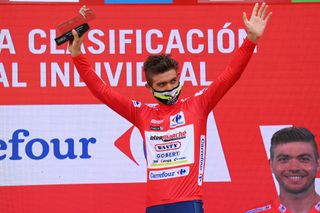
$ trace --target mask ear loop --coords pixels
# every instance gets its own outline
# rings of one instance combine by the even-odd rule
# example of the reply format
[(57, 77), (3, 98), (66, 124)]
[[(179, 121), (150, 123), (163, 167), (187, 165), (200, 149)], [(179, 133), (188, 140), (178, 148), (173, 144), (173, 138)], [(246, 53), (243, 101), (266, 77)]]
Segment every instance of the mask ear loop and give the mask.
[(146, 82), (145, 86), (150, 89), (153, 91), (151, 92), (153, 92), (157, 91), (147, 82)]
[(180, 71), (176, 71), (177, 73), (178, 80), (180, 81), (180, 77), (181, 73)]

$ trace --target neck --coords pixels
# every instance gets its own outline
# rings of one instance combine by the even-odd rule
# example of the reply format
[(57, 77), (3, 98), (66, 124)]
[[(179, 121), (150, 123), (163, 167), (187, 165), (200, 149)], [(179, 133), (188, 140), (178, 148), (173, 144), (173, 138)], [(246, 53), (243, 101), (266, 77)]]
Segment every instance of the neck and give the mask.
[(280, 203), (287, 207), (293, 213), (307, 213), (320, 201), (320, 197), (315, 191), (314, 186), (312, 189), (307, 191), (295, 194), (288, 192), (283, 189), (280, 189), (280, 193), (279, 197)]
[(158, 100), (159, 110), (162, 111), (166, 111), (164, 112), (168, 113), (172, 110), (175, 110), (175, 107), (172, 107), (178, 104), (179, 100), (174, 104), (170, 105), (168, 105), (163, 103), (159, 101)]

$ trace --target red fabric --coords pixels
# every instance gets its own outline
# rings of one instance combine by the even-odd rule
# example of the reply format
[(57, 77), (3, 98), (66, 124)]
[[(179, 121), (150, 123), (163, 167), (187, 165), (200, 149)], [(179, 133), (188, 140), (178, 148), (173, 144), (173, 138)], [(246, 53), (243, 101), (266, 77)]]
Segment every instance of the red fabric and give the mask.
[[(292, 212), (279, 202), (278, 199), (275, 199), (275, 200), (268, 202), (268, 203), (257, 208), (246, 211), (245, 213), (252, 213), (256, 212), (271, 213), (290, 213)], [(308, 213), (316, 213), (320, 212), (320, 200), (315, 206), (308, 211)]]
[[(201, 159), (205, 159), (205, 151), (201, 153), (200, 149), (201, 143), (201, 137), (206, 139), (206, 124), (208, 114), (223, 96), (234, 84), (240, 77), (246, 66), (249, 61), (255, 47), (255, 44), (246, 39), (243, 44), (235, 54), (233, 58), (223, 73), (207, 88), (201, 91), (194, 96), (179, 101), (173, 105), (165, 105), (161, 104), (152, 106), (128, 99), (124, 96), (117, 93), (106, 84), (97, 76), (84, 55), (80, 54), (79, 56), (73, 58), (74, 63), (81, 77), (95, 96), (108, 106), (138, 127), (142, 136), (145, 140), (145, 146), (147, 150), (148, 169), (147, 170), (148, 177), (147, 182), (147, 206), (197, 199), (202, 199), (203, 192), (202, 185), (203, 176), (200, 168)], [(160, 136), (160, 139), (155, 139), (154, 136)], [(202, 145), (205, 146), (205, 139)]]

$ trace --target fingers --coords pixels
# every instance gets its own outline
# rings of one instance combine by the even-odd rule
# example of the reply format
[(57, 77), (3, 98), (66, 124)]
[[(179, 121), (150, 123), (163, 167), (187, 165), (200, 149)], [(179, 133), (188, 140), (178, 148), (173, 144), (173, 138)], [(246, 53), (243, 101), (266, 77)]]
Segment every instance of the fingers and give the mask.
[(81, 52), (81, 44), (83, 40), (84, 36), (79, 37), (78, 33), (73, 28), (72, 33), (72, 34), (74, 38), (72, 42), (70, 42), (69, 47), (68, 46), (70, 52), (73, 57), (74, 57), (80, 54)]
[(270, 12), (265, 19), (265, 20), (267, 23), (270, 18), (272, 14), (272, 12)]
[(261, 16), (262, 19), (264, 19), (267, 13), (269, 7), (270, 6), (266, 5), (265, 6), (263, 9)]
[(78, 42), (79, 40), (79, 36), (77, 32), (75, 32), (77, 31), (73, 29), (72, 32), (73, 38), (74, 36), (74, 41)]
[(262, 17), (262, 14), (266, 6), (266, 4), (264, 1), (258, 11), (257, 15), (258, 17)]
[(269, 7), (264, 1), (260, 7), (259, 9), (259, 3), (257, 3), (255, 4), (253, 9), (252, 12), (251, 19), (254, 16), (256, 16), (260, 18), (265, 21), (268, 21), (271, 16), (272, 12), (268, 13), (268, 9)]
[(263, 3), (259, 10), (258, 15), (261, 19), (267, 22), (270, 18), (272, 14), (272, 12), (268, 13), (268, 10), (269, 6), (264, 3)]
[(73, 34), (74, 39), (73, 43), (76, 45), (77, 45), (81, 44), (84, 38), (84, 36), (83, 34), (80, 38), (77, 32), (75, 32), (77, 31), (73, 29), (72, 32), (72, 36)]
[(246, 12), (243, 12), (243, 17), (242, 15), (243, 21), (244, 23), (248, 22), (248, 21), (247, 17)]
[(252, 18), (252, 16), (256, 16), (257, 14), (257, 12), (259, 5), (257, 2), (254, 6), (251, 16)]

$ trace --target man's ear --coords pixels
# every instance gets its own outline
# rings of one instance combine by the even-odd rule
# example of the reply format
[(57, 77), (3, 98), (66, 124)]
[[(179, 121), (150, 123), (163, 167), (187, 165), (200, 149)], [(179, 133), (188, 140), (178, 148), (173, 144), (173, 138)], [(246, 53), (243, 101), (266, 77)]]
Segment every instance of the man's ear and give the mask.
[(147, 83), (146, 82), (145, 87), (152, 92), (152, 90), (151, 86)]
[(317, 163), (317, 171), (320, 172), (320, 158), (318, 158)]
[(269, 165), (272, 172), (273, 174), (273, 167), (272, 163), (273, 163), (271, 158), (269, 158)]

